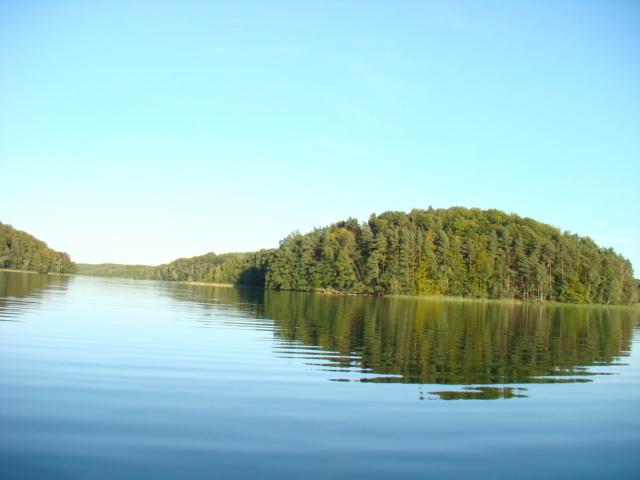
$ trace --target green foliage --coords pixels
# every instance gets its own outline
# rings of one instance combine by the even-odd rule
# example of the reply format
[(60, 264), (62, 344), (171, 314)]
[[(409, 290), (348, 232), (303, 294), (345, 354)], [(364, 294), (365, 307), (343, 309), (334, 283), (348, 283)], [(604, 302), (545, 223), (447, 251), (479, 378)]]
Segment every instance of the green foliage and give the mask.
[(156, 279), (156, 266), (138, 265), (129, 265), (108, 263), (98, 264), (89, 264), (77, 263), (77, 273), (81, 275), (101, 276), (110, 277), (115, 277), (135, 279)]
[(336, 292), (366, 294), (450, 295), (483, 298), (541, 300), (582, 303), (628, 304), (638, 300), (640, 287), (634, 278), (630, 262), (610, 249), (601, 248), (588, 238), (570, 234), (548, 225), (496, 210), (457, 208), (414, 210), (409, 213), (391, 212), (371, 216), (364, 224), (350, 219), (304, 234), (294, 232), (281, 241), (279, 248), (249, 253), (206, 254), (198, 257), (184, 258), (156, 267), (134, 266), (93, 266), (93, 271), (80, 266), (81, 273), (92, 271), (96, 274), (177, 281), (196, 281), (258, 286), (279, 290)]
[(445, 295), (491, 298), (512, 298), (528, 300), (551, 300), (581, 303), (633, 303), (639, 295), (630, 262), (611, 250), (598, 247), (591, 239), (570, 234), (533, 220), (495, 210), (457, 208), (414, 210), (410, 213), (388, 212), (378, 216), (372, 215), (367, 223), (359, 224), (352, 219), (315, 230), (305, 235), (294, 233), (283, 240), (270, 263), (265, 276), (265, 287), (286, 290), (315, 290), (338, 291), (347, 293)]
[(268, 261), (272, 255), (269, 250), (262, 250), (257, 252), (243, 253), (228, 253), (217, 255), (213, 253), (208, 253), (204, 255), (188, 258), (182, 258), (156, 268), (155, 278), (162, 280), (177, 281), (196, 281), (218, 283), (230, 283), (251, 286), (264, 286), (264, 279)]
[(88, 275), (155, 280), (178, 281), (192, 281), (218, 283), (229, 283), (250, 286), (264, 286), (265, 280), (266, 265), (274, 251), (262, 250), (257, 252), (245, 253), (229, 253), (218, 255), (211, 253), (189, 258), (181, 258), (166, 264), (157, 266), (137, 265), (105, 264), (78, 264), (78, 274)]
[(75, 273), (75, 265), (70, 259), (68, 254), (51, 249), (43, 242), (25, 232), (16, 229), (0, 222), (0, 268), (33, 271), (41, 273)]

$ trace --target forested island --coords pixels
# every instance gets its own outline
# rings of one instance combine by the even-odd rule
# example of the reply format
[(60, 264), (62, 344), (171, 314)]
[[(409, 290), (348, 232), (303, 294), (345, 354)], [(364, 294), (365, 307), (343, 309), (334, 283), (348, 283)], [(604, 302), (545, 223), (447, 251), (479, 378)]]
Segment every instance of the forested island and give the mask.
[(413, 210), (409, 213), (391, 212), (371, 216), (367, 222), (361, 223), (354, 219), (341, 221), (305, 234), (293, 233), (281, 241), (278, 248), (246, 253), (207, 254), (190, 258), (182, 258), (158, 267), (105, 264), (78, 266), (78, 273), (176, 281), (195, 281), (253, 286), (271, 289), (361, 294), (441, 295), (499, 299), (548, 300), (577, 303), (627, 304), (637, 302), (639, 287), (630, 262), (609, 248), (599, 247), (594, 241), (533, 220), (495, 210), (456, 208)]
[(23, 231), (15, 229), (11, 226), (0, 222), (0, 268), (30, 271), (41, 273), (75, 273), (75, 266), (68, 254), (56, 251), (48, 247), (46, 243)]

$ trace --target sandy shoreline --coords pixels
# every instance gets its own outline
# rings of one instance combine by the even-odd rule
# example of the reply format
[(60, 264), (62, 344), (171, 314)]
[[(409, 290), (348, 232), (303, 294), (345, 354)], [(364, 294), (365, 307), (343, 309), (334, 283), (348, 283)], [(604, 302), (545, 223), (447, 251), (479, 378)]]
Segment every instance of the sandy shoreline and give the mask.
[(233, 287), (237, 286), (236, 285), (228, 283), (205, 282), (192, 281), (187, 281), (183, 282), (176, 282), (178, 283), (182, 283), (187, 285), (204, 286), (224, 287), (228, 288)]

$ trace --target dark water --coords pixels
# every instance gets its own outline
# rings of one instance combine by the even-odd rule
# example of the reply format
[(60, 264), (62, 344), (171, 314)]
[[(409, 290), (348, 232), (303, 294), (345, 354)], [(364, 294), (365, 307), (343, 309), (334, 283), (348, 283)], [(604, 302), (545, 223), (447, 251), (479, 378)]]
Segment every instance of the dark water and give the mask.
[(339, 297), (80, 277), (74, 278), (0, 272), (0, 479), (357, 478), (607, 478), (640, 478), (640, 311), (622, 308), (517, 305), (390, 298)]

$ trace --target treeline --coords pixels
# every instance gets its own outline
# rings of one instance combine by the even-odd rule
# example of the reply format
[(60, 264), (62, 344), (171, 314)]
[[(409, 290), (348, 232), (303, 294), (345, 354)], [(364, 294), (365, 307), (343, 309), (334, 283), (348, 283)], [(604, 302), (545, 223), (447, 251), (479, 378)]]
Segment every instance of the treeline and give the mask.
[(264, 250), (257, 252), (216, 254), (210, 253), (194, 257), (178, 259), (167, 264), (156, 266), (115, 264), (111, 263), (99, 264), (78, 264), (78, 273), (84, 275), (90, 275), (139, 279), (175, 281), (192, 281), (216, 283), (224, 283), (249, 286), (264, 287), (267, 264), (273, 256), (274, 250)]
[(363, 294), (443, 295), (503, 299), (544, 300), (580, 303), (627, 304), (638, 300), (639, 283), (634, 278), (631, 263), (611, 249), (601, 248), (589, 238), (563, 232), (556, 228), (533, 220), (495, 210), (457, 208), (414, 210), (409, 213), (391, 212), (371, 216), (364, 224), (352, 218), (305, 234), (293, 233), (281, 241), (279, 248), (247, 253), (208, 254), (196, 257), (179, 259), (159, 267), (122, 266), (112, 267), (109, 275), (176, 281), (197, 281), (257, 286), (280, 290), (337, 292)]
[(409, 213), (391, 212), (371, 216), (368, 222), (361, 224), (352, 218), (306, 234), (292, 234), (283, 241), (268, 265), (265, 284), (269, 288), (289, 290), (306, 290), (323, 289), (357, 293), (438, 295), (547, 300), (581, 303), (627, 304), (636, 301), (638, 293), (630, 262), (610, 249), (601, 248), (589, 238), (563, 232), (556, 228), (533, 220), (495, 210), (457, 208), (414, 210)]
[(264, 287), (268, 266), (274, 257), (274, 250), (261, 250), (257, 252), (237, 253), (227, 253), (218, 255), (211, 253), (195, 257), (178, 259), (170, 263), (157, 267), (156, 278), (163, 280), (176, 281), (199, 281), (217, 283), (229, 283), (250, 286)]
[(11, 226), (0, 222), (0, 268), (33, 271), (41, 273), (75, 273), (75, 266), (68, 254), (56, 251), (48, 247), (46, 243), (25, 232), (15, 229)]
[(154, 279), (157, 267), (145, 265), (132, 265), (108, 263), (98, 264), (92, 264), (76, 263), (76, 273), (83, 275), (114, 277), (137, 279)]

